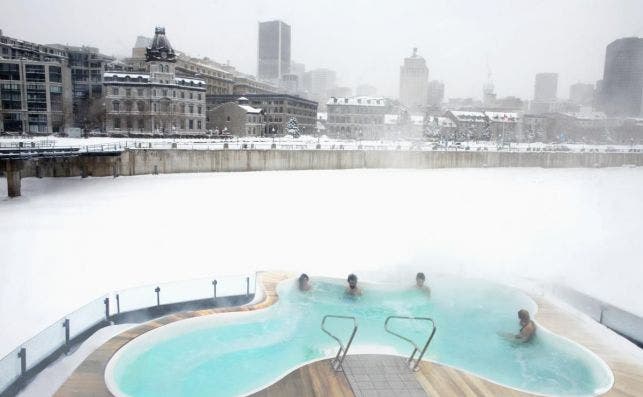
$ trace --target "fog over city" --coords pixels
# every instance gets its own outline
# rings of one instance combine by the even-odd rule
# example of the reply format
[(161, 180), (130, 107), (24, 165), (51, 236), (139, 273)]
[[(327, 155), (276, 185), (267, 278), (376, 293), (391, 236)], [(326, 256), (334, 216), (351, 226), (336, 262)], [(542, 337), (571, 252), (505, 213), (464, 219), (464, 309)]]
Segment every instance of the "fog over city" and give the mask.
[(393, 2), (363, 0), (310, 2), (278, 0), (268, 2), (259, 0), (235, 1), (116, 1), (107, 2), (73, 1), (3, 0), (0, 15), (0, 28), (7, 35), (35, 42), (96, 46), (104, 53), (121, 57), (129, 55), (138, 35), (150, 36), (154, 26), (165, 26), (174, 48), (193, 56), (208, 57), (220, 63), (229, 62), (243, 72), (257, 74), (257, 21), (280, 19), (292, 26), (292, 60), (305, 64), (307, 70), (324, 67), (336, 70), (339, 84), (354, 88), (361, 83), (376, 86), (380, 95), (397, 97), (399, 85), (399, 69), (403, 58), (411, 55), (414, 46), (427, 61), (430, 79), (445, 82), (445, 98), (462, 97), (479, 98), (489, 73), (499, 96), (515, 96), (530, 100), (533, 94), (533, 76), (539, 72), (558, 72), (560, 97), (567, 97), (569, 85), (580, 81), (593, 84), (602, 77), (606, 45), (616, 38), (643, 35), (643, 3), (639, 0), (603, 1), (596, 0), (536, 1), (440, 1), (408, 0)]

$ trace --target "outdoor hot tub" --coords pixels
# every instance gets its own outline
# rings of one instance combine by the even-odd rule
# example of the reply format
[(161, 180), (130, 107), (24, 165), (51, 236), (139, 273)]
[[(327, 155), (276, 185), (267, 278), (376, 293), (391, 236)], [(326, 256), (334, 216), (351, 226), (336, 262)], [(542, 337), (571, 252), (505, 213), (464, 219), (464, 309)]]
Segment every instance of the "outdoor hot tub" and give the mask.
[[(613, 385), (613, 375), (605, 363), (586, 348), (538, 326), (535, 338), (529, 343), (512, 343), (498, 333), (519, 331), (517, 310), (525, 308), (534, 316), (537, 311), (536, 303), (525, 294), (510, 287), (474, 279), (441, 277), (430, 280), (431, 295), (412, 286), (360, 283), (365, 293), (357, 298), (344, 295), (344, 280), (312, 278), (313, 290), (300, 292), (292, 278), (278, 285), (279, 301), (263, 310), (219, 314), (182, 320), (153, 330), (133, 340), (118, 351), (108, 364), (105, 375), (108, 387), (115, 396), (148, 397), (163, 395), (182, 396), (242, 396), (263, 389), (304, 364), (321, 359), (335, 357), (338, 344), (320, 329), (321, 319), (328, 314), (355, 317), (358, 329), (349, 353), (373, 353), (392, 354), (408, 357), (413, 349), (409, 343), (385, 331), (384, 322), (390, 316), (431, 317), (438, 328), (424, 358), (474, 374), (495, 383), (534, 394), (564, 396), (593, 396), (607, 391)], [(392, 319), (390, 329), (423, 345), (432, 330), (427, 322)], [(328, 318), (326, 327), (342, 340), (348, 341), (354, 322)]]

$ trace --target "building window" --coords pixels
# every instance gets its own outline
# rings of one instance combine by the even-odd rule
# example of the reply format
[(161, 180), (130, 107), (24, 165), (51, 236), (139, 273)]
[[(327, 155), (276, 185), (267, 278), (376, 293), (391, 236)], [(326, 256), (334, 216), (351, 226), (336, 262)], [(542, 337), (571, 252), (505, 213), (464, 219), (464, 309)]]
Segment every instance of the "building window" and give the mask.
[(152, 93), (152, 96), (155, 97), (156, 97), (157, 93), (155, 88)]
[(50, 66), (49, 69), (49, 81), (52, 82), (58, 82), (58, 83), (62, 82), (61, 67), (55, 66)]
[(193, 130), (194, 126), (193, 120), (189, 120), (189, 129), (192, 130)]
[(125, 89), (126, 93), (126, 97), (130, 97), (131, 95), (131, 88), (127, 88)]
[(142, 88), (138, 88), (137, 90), (138, 91), (137, 94), (140, 98), (141, 97), (144, 95), (144, 90)]
[(189, 105), (189, 113), (192, 114), (194, 113), (194, 107), (193, 105)]
[(138, 119), (138, 128), (139, 130), (143, 130), (145, 128), (145, 124), (144, 119)]
[(202, 129), (202, 122), (203, 121), (199, 120), (197, 122), (197, 129), (200, 129), (198, 130)]
[(163, 89), (162, 94), (163, 92), (163, 97), (167, 97), (168, 96), (168, 92), (167, 89)]
[(185, 119), (182, 118), (180, 121), (180, 129), (184, 130), (185, 128)]
[(230, 116), (227, 116), (226, 121), (230, 122), (231, 121)]
[(119, 88), (117, 87), (113, 87), (113, 90), (112, 91), (113, 95), (119, 95)]
[(193, 94), (191, 91), (189, 94), (189, 99), (193, 99)]
[[(133, 109), (133, 105), (132, 101), (126, 101), (125, 104), (125, 109), (127, 112), (131, 112)], [(130, 128), (132, 127), (127, 127)]]
[(29, 64), (25, 66), (26, 74), (26, 81), (31, 82), (45, 82), (45, 69), (44, 65), (29, 65)]
[(198, 98), (197, 96), (198, 100), (200, 100), (202, 99), (202, 97), (201, 93), (198, 93)]
[(143, 112), (145, 109), (145, 103), (142, 101), (138, 101), (137, 104), (137, 108), (139, 112)]
[(120, 120), (119, 118), (115, 118), (113, 121), (113, 125), (115, 129), (120, 129), (121, 125)]
[(157, 112), (157, 105), (155, 102), (153, 105), (153, 111), (156, 112)]
[(113, 109), (113, 111), (117, 112), (120, 111), (120, 103), (116, 101), (114, 101), (112, 105)]
[(128, 130), (132, 129), (133, 127), (133, 119), (130, 117), (129, 116), (126, 120), (126, 125)]
[(198, 106), (197, 111), (198, 109), (198, 114), (202, 114), (202, 107), (200, 106)]
[(174, 90), (171, 92), (173, 93), (173, 97), (176, 98), (176, 91)]
[(2, 63), (0, 66), (0, 80), (20, 80), (20, 70), (18, 64), (8, 63)]
[(183, 99), (185, 98), (185, 94), (182, 90), (180, 93), (180, 98)]

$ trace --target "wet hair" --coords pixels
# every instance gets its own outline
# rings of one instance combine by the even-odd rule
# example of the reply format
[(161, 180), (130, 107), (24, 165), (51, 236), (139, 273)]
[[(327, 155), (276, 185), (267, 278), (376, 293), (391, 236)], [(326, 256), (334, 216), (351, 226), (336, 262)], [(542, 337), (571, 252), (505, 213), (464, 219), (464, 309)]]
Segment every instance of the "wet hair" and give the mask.
[(419, 272), (418, 274), (417, 272), (416, 279), (418, 279), (425, 280), (426, 278), (424, 273), (423, 272)]
[(522, 309), (518, 311), (518, 315), (519, 319), (524, 320), (530, 320), (530, 316), (528, 311), (524, 309)]
[(348, 277), (347, 280), (349, 282), (353, 280), (356, 282), (358, 281), (356, 280), (358, 280), (356, 275), (351, 273)]
[(309, 280), (309, 276), (305, 273), (302, 273), (299, 277), (298, 281), (300, 282), (298, 283), (303, 283), (305, 281)]

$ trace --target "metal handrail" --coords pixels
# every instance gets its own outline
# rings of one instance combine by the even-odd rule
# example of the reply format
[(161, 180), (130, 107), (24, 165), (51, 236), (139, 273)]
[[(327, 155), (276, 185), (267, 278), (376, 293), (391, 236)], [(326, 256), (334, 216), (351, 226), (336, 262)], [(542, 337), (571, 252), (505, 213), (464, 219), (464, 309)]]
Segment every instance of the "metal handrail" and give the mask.
[[(420, 363), (424, 355), (436, 332), (437, 328), (433, 319), (426, 317), (395, 316), (388, 316), (385, 321), (385, 331), (406, 341), (410, 343), (414, 348), (413, 352), (407, 361), (407, 363), (413, 371), (418, 371)], [(398, 319), (415, 320), (430, 321), (432, 325), (432, 330), (430, 335), (423, 347), (420, 354), (413, 364), (415, 354), (421, 350), (414, 341), (389, 329), (388, 324), (391, 319)]]
[[(343, 371), (342, 365), (347, 352), (351, 345), (358, 328), (357, 322), (355, 318), (350, 316), (330, 315), (325, 315), (322, 320), (321, 325), (321, 329), (327, 334), (331, 337), (336, 340), (340, 347), (335, 357), (331, 362), (331, 367), (336, 371)], [(325, 323), (327, 318), (349, 319), (353, 321), (353, 330), (346, 346), (346, 348), (340, 340), (340, 339), (328, 331), (325, 327)]]

